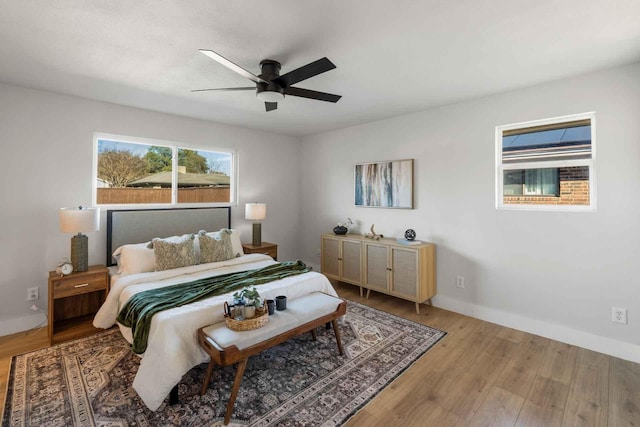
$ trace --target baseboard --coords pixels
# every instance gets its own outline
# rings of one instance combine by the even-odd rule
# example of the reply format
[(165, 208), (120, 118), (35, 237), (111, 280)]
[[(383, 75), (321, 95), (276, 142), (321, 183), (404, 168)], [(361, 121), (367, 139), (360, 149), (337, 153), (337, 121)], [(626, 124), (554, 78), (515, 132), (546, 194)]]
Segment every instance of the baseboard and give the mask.
[(483, 306), (472, 304), (442, 295), (438, 295), (433, 298), (433, 305), (437, 307), (508, 327), (587, 349), (634, 362), (640, 363), (640, 346), (631, 343), (620, 341), (574, 329), (564, 326), (530, 318), (516, 314)]
[(0, 320), (0, 336), (4, 336), (14, 334), (20, 332), (27, 331), (33, 328), (46, 325), (46, 318), (42, 312), (36, 312), (31, 314), (14, 318), (4, 319)]

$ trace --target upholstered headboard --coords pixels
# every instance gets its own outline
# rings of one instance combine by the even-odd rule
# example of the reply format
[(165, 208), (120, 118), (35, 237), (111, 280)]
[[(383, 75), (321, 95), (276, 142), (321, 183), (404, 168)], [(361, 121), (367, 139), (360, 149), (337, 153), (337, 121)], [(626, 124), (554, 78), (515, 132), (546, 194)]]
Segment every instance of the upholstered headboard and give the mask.
[(112, 257), (113, 251), (122, 245), (148, 242), (155, 237), (165, 237), (190, 233), (195, 233), (201, 230), (214, 231), (224, 228), (231, 228), (231, 207), (215, 207), (211, 208), (152, 209), (126, 210), (107, 210), (107, 266), (115, 265), (115, 261)]

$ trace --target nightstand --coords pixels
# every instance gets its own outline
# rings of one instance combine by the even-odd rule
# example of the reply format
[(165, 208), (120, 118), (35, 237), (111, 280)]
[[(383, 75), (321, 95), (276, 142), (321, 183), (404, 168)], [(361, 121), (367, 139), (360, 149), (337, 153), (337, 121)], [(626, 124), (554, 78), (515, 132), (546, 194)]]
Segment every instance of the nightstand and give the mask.
[(66, 276), (60, 276), (54, 271), (49, 272), (48, 287), (49, 300), (48, 315), (48, 329), (50, 345), (98, 332), (100, 330), (93, 327), (92, 322), (95, 314), (105, 300), (109, 290), (109, 270), (103, 265), (89, 266), (88, 271), (80, 272), (74, 272)]
[(277, 260), (277, 244), (266, 242), (262, 242), (260, 246), (255, 246), (252, 244), (243, 244), (242, 246), (245, 254), (251, 254), (256, 253), (265, 254), (271, 256), (275, 260)]

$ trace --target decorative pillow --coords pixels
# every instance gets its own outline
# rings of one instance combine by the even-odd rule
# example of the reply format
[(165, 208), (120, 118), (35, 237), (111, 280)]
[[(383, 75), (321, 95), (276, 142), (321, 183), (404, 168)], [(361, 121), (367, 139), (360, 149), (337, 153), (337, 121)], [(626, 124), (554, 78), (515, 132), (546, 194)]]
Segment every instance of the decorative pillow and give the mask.
[(227, 230), (231, 232), (231, 243), (233, 255), (234, 257), (238, 257), (244, 255), (242, 244), (240, 238), (240, 231), (233, 229), (222, 229), (217, 232), (211, 232), (205, 233), (210, 237), (218, 238), (220, 231)]
[(197, 261), (193, 240), (195, 236), (191, 235), (179, 242), (174, 242), (157, 238), (152, 240), (155, 257), (155, 270), (160, 271), (195, 265)]
[(142, 243), (140, 244), (132, 244), (124, 245), (116, 249), (113, 255), (118, 264), (118, 273), (122, 275), (134, 274), (154, 271), (155, 267), (155, 258), (154, 251), (147, 247), (148, 243)]
[[(198, 238), (197, 235), (191, 234), (184, 234), (179, 236), (172, 236), (164, 238), (157, 238), (167, 242), (176, 243), (180, 243), (186, 239), (191, 239), (192, 243), (193, 241), (196, 262), (193, 264), (199, 264), (200, 254), (200, 250), (198, 242)], [(153, 241), (148, 243), (148, 248), (153, 249), (154, 247)]]
[(212, 236), (206, 233), (206, 231), (202, 230), (198, 233), (200, 252), (200, 263), (205, 263), (225, 261), (234, 258), (235, 256), (232, 249), (231, 238), (231, 231), (227, 229), (223, 229), (216, 233), (218, 236)]
[(190, 233), (190, 234), (177, 235), (173, 236), (160, 238), (161, 237), (158, 237), (151, 240), (153, 241), (148, 242), (147, 247), (153, 250), (154, 246), (154, 241), (157, 240), (162, 240), (166, 242), (176, 243), (180, 243), (187, 239), (191, 239), (193, 242), (196, 236), (195, 235)]

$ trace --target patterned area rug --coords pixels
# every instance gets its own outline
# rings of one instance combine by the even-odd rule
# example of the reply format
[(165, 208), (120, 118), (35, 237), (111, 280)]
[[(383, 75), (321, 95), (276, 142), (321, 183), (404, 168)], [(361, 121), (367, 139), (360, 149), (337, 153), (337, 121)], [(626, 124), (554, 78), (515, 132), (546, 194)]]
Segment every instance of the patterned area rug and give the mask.
[[(230, 425), (255, 426), (340, 426), (443, 337), (447, 333), (350, 301), (347, 313), (339, 322), (346, 357), (339, 356), (333, 331), (322, 328), (315, 343), (307, 333), (249, 359)], [(207, 364), (198, 366), (185, 375), (179, 387), (180, 403), (172, 406), (166, 400), (156, 412), (148, 411), (131, 386), (140, 362), (116, 328), (90, 337), (14, 357), (12, 361), (7, 398), (2, 426), (172, 426), (203, 426), (220, 425), (235, 375), (235, 367), (216, 368), (208, 391), (202, 398), (199, 394)]]

